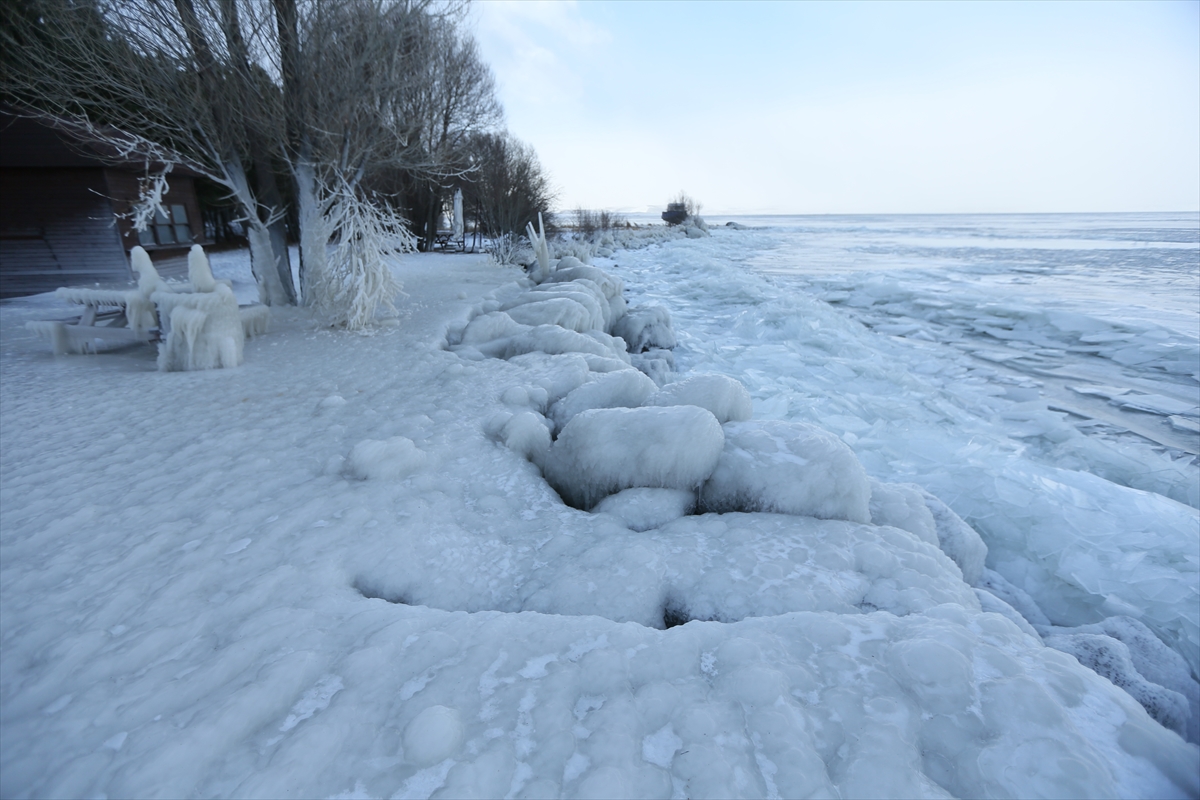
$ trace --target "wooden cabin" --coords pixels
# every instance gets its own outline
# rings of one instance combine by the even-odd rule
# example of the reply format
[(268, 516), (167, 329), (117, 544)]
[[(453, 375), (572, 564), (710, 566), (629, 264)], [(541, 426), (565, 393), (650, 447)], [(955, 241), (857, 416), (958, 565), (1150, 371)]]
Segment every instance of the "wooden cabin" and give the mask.
[(126, 215), (138, 199), (139, 179), (159, 166), (141, 159), (120, 159), (101, 142), (90, 142), (71, 133), (70, 128), (47, 121), (18, 117), (0, 109), (0, 299), (52, 291), (58, 287), (124, 284), (135, 279), (130, 268), (129, 251), (139, 243), (148, 250), (161, 276), (186, 277), (186, 253), (193, 243), (207, 244), (195, 184), (198, 173), (177, 165), (168, 177), (169, 189), (163, 200), (170, 213), (160, 214), (155, 224), (138, 233)]

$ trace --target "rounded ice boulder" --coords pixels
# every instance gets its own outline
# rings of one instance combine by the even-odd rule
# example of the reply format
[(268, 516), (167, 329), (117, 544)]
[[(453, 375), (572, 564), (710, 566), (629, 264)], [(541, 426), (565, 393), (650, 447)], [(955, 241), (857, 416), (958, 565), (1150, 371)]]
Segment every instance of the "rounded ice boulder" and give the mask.
[(646, 305), (628, 309), (624, 315), (612, 324), (612, 334), (625, 340), (629, 353), (640, 353), (652, 348), (673, 349), (677, 344), (669, 311), (661, 305)]
[(741, 383), (733, 378), (718, 374), (701, 374), (668, 384), (647, 401), (647, 405), (660, 406), (695, 405), (706, 409), (713, 413), (721, 423), (750, 420), (752, 413), (752, 401), (749, 393)]
[(716, 512), (771, 512), (866, 523), (871, 521), (870, 508), (871, 484), (866, 472), (851, 449), (832, 433), (805, 423), (778, 421), (731, 422), (724, 426), (725, 442), (717, 467), (701, 490), (701, 509)]
[(545, 460), (544, 473), (549, 482), (569, 505), (586, 510), (608, 495), (633, 487), (646, 487), (694, 490), (712, 474), (721, 456), (725, 438), (720, 425), (710, 412), (694, 405), (665, 408), (619, 408), (586, 410), (578, 414), (564, 427)]
[(650, 395), (654, 394), (657, 388), (652, 380), (637, 370), (625, 369), (620, 371), (610, 372), (575, 389), (551, 407), (549, 415), (557, 430), (561, 430), (570, 420), (583, 411), (596, 408), (637, 407), (642, 405)]

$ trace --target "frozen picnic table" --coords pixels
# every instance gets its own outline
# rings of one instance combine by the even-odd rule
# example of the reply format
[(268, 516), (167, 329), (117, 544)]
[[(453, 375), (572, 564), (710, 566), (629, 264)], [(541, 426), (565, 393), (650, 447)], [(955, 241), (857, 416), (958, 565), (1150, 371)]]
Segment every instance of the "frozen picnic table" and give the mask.
[(55, 354), (77, 353), (95, 350), (96, 340), (103, 340), (128, 343), (140, 342), (155, 343), (161, 340), (163, 333), (159, 325), (154, 302), (135, 289), (111, 289), (64, 287), (56, 290), (55, 296), (71, 304), (83, 307), (75, 316), (60, 320), (42, 320), (28, 323), (29, 329), (49, 335)]
[(189, 256), (189, 282), (167, 283), (160, 278), (143, 249), (135, 247), (131, 257), (139, 279), (137, 288), (119, 289), (64, 287), (55, 291), (57, 298), (84, 308), (78, 315), (65, 319), (27, 322), (28, 329), (48, 335), (56, 354), (95, 352), (99, 341), (159, 343), (159, 368), (168, 371), (234, 366), (241, 363), (244, 339), (266, 332), (270, 314), (266, 305), (239, 306), (228, 281), (214, 281), (202, 248), (195, 246)]

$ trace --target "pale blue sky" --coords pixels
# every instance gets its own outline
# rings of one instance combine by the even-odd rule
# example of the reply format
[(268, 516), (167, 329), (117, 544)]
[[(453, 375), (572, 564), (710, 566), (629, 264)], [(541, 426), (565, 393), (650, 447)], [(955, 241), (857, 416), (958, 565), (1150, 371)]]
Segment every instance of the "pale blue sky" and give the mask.
[(687, 190), (711, 213), (850, 213), (1128, 211), (1200, 209), (1200, 2), (1017, 3), (552, 2), (482, 0), (472, 10), (475, 34), (496, 75), (510, 131), (534, 145), (560, 193), (559, 205), (639, 211), (661, 207), (676, 191)]

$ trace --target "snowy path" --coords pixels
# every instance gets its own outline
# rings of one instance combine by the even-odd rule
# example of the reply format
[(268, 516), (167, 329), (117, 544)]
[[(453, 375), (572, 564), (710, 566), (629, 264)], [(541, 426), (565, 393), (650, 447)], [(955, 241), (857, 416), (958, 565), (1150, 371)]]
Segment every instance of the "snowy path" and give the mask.
[[(445, 330), (498, 285), (519, 277), (471, 257), (422, 256), (405, 259), (398, 269), (406, 290), (399, 326), (363, 336), (317, 330), (305, 310), (276, 312), (270, 333), (247, 344), (242, 368), (198, 373), (157, 373), (152, 348), (56, 359), (21, 326), (49, 309), (44, 298), (0, 304), (0, 645), (0, 796), (63, 796), (620, 797), (945, 796), (1195, 796), (1195, 749), (1153, 722), (1130, 697), (997, 614), (984, 614), (952, 562), (928, 542), (897, 528), (769, 514), (693, 516), (639, 535), (606, 516), (565, 507), (534, 466), (482, 432), (507, 389), (560, 381), (577, 358), (466, 361), (443, 347)], [(659, 629), (672, 602), (728, 620)], [(349, 478), (356, 446), (368, 440), (390, 444), (357, 464), (375, 477)]]

